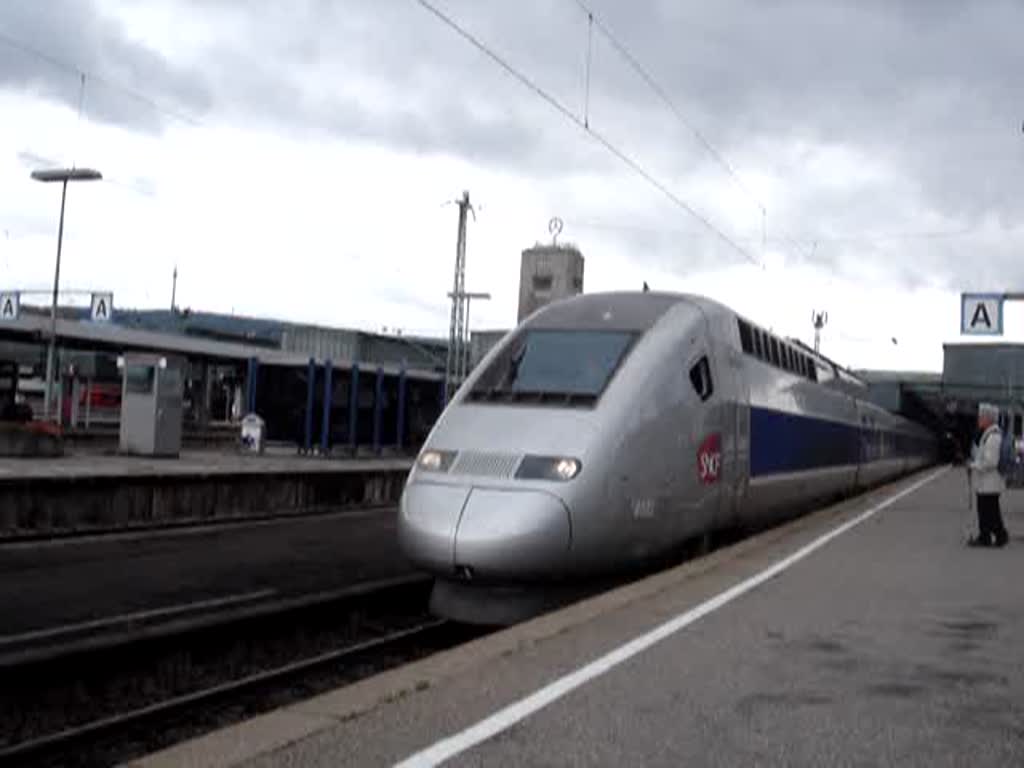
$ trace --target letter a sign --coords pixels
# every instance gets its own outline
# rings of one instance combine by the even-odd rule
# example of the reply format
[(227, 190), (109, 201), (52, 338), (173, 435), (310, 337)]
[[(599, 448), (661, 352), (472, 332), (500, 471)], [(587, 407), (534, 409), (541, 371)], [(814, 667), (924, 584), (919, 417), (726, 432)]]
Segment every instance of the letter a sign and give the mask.
[(964, 294), (961, 298), (961, 333), (965, 335), (1003, 335), (1003, 306), (1004, 298), (1002, 294)]
[(17, 292), (0, 292), (0, 322), (17, 320), (20, 312), (20, 294)]
[(113, 310), (113, 297), (112, 293), (93, 293), (91, 301), (91, 318), (93, 322), (110, 322)]

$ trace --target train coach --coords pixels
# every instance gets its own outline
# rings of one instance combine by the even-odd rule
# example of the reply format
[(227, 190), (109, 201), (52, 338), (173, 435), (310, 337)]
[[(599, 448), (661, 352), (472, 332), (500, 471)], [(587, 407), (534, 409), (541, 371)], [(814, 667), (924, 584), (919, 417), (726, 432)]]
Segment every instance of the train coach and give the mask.
[(432, 430), (408, 478), (401, 501), (398, 532), (402, 549), (413, 563), (436, 577), (430, 608), (436, 614), (467, 622), (506, 623), (536, 612), (559, 588), (612, 574), (671, 552), (684, 542), (724, 530), (757, 530), (812, 506), (861, 491), (934, 462), (937, 441), (926, 429), (867, 402), (865, 387), (856, 377), (800, 343), (771, 334), (716, 302), (695, 295), (619, 292), (578, 296), (547, 305), (526, 319), (485, 357), (459, 389)]

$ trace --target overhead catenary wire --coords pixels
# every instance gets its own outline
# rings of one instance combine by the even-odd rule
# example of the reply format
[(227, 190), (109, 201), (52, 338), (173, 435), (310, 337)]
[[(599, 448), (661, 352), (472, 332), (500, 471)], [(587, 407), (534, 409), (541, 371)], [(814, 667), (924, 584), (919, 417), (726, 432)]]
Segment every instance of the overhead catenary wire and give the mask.
[(74, 141), (75, 151), (72, 152), (72, 167), (76, 167), (76, 156), (81, 138), (82, 124), (84, 111), (84, 107), (86, 83), (86, 76), (83, 71), (80, 75), (80, 82), (79, 95), (76, 126), (75, 131), (76, 133)]
[(594, 19), (592, 14), (588, 14), (586, 62), (585, 71), (585, 95), (584, 118), (584, 126), (589, 128), (589, 114), (590, 98), (591, 78), (592, 56), (593, 34)]
[[(816, 246), (847, 244), (875, 245), (887, 242), (925, 240), (937, 241), (999, 235), (1024, 234), (1024, 225), (1015, 225), (994, 230), (978, 227), (944, 230), (920, 231), (908, 230), (904, 231), (853, 233), (842, 233), (830, 235), (800, 234), (782, 240), (769, 237), (767, 242), (795, 242), (812, 249)], [(573, 224), (578, 227), (697, 239), (708, 237), (704, 232), (652, 225), (648, 226), (585, 218), (573, 218)], [(732, 238), (741, 243), (755, 243), (760, 237), (751, 234)]]
[(80, 122), (83, 116), (85, 91), (86, 85), (86, 75), (84, 72), (80, 72), (80, 83), (78, 107), (78, 121)]
[(422, 6), (499, 66), (508, 74), (525, 86), (567, 119), (576, 125), (661, 193), (675, 205), (700, 222), (720, 240), (753, 264), (760, 266), (760, 262), (749, 252), (645, 169), (641, 164), (616, 146), (608, 139), (590, 126), (561, 102), (507, 61), (456, 21), (427, 0), (415, 0)]
[(678, 121), (689, 130), (715, 160), (732, 178), (737, 185), (762, 211), (766, 210), (765, 205), (748, 187), (731, 164), (723, 155), (703, 134), (700, 130), (689, 121), (663, 88), (643, 65), (614, 34), (604, 22), (594, 14), (591, 8), (581, 0), (574, 0), (587, 16), (589, 25), (595, 25), (612, 46), (631, 66), (648, 86), (670, 110)]
[(981, 227), (971, 227), (952, 230), (944, 230), (902, 231), (860, 234), (844, 234), (829, 236), (815, 237), (814, 240), (827, 243), (872, 243), (898, 241), (959, 239), (992, 234), (1002, 235), (1011, 233), (1024, 231), (1024, 225), (1017, 225), (991, 230)]
[[(580, 127), (676, 205), (695, 218), (732, 249), (752, 263), (760, 264), (756, 258), (733, 238), (725, 234), (705, 216), (675, 194), (636, 161), (611, 143), (606, 137), (593, 130), (589, 124), (590, 76), (592, 53), (592, 30), (588, 30), (587, 75), (585, 115), (583, 120), (495, 53), (456, 22), (426, 0), (417, 0), (425, 7), (523, 84)], [(80, 81), (79, 102), (79, 115), (81, 112), (86, 78), (122, 92), (167, 116), (194, 126), (203, 126), (203, 122), (195, 117), (169, 107), (136, 90), (53, 55), (0, 31), (0, 43), (45, 61), (55, 67), (78, 75)]]
[(160, 113), (195, 127), (203, 126), (202, 121), (179, 110), (171, 108), (132, 88), (92, 71), (85, 70), (77, 65), (50, 54), (0, 31), (0, 43), (45, 61), (55, 67), (78, 75), (83, 85), (86, 77), (93, 82), (102, 84), (116, 91), (120, 91)]
[[(628, 48), (594, 12), (583, 0), (574, 0), (580, 9), (587, 14), (589, 26), (595, 25), (612, 46), (634, 70), (650, 89), (667, 107), (679, 123), (691, 133), (717, 163), (732, 179), (738, 188), (761, 210), (761, 240), (762, 250), (767, 247), (768, 214), (766, 205), (749, 187), (743, 180), (733, 165), (687, 117), (649, 71)], [(778, 240), (784, 242), (799, 250), (799, 244), (791, 238), (784, 236)]]

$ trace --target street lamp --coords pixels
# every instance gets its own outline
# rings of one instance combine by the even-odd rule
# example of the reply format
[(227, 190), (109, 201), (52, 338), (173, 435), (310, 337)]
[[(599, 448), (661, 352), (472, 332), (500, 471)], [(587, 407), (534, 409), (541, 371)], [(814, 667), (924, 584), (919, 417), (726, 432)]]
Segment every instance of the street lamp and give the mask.
[(30, 174), (33, 179), (43, 182), (62, 182), (62, 190), (55, 273), (52, 299), (50, 336), (47, 356), (44, 404), (44, 418), (49, 418), (53, 393), (53, 375), (55, 364), (56, 342), (56, 325), (61, 255), (67, 185), (69, 181), (91, 181), (103, 179), (101, 173), (97, 170), (86, 168), (63, 168), (59, 169), (36, 170)]

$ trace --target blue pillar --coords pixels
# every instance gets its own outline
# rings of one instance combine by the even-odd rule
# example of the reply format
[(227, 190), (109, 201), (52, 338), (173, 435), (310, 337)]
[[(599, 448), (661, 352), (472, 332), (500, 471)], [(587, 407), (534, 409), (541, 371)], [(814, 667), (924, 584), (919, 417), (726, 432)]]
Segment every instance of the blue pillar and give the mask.
[(322, 421), (321, 444), (321, 453), (326, 456), (330, 449), (330, 419), (332, 403), (333, 385), (332, 379), (333, 367), (332, 361), (328, 359), (324, 364), (324, 387)]
[(383, 405), (384, 371), (382, 367), (378, 366), (376, 374), (376, 380), (374, 404), (373, 443), (373, 448), (374, 452), (379, 454), (381, 451), (381, 425)]
[(246, 390), (246, 405), (247, 413), (256, 413), (257, 378), (258, 380), (259, 363), (258, 358), (252, 356), (248, 361), (247, 369)]
[(397, 416), (396, 441), (396, 446), (399, 451), (403, 448), (405, 423), (406, 383), (406, 372), (404, 362), (399, 374), (398, 391)]
[(351, 367), (350, 382), (349, 425), (349, 434), (352, 453), (356, 453), (358, 446), (358, 417), (359, 395), (359, 368), (357, 363), (353, 362)]
[(312, 448), (312, 439), (313, 417), (315, 390), (316, 368), (315, 360), (310, 357), (308, 365), (307, 395), (304, 428), (304, 439), (303, 444), (304, 452), (309, 453)]

